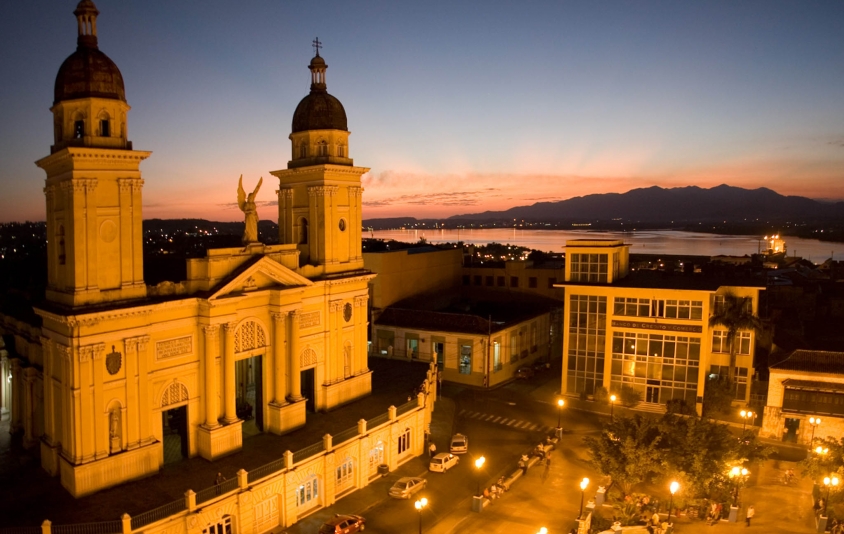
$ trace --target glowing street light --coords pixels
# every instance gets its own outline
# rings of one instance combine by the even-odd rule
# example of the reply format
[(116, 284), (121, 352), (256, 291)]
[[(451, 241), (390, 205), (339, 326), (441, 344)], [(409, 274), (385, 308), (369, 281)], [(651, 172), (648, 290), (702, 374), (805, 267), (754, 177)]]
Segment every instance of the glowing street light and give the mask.
[(561, 418), (562, 407), (563, 408), (565, 404), (565, 400), (563, 399), (558, 399), (557, 401), (558, 413), (558, 420), (557, 429), (558, 436), (559, 438), (562, 433)]
[(422, 510), (427, 506), (428, 502), (427, 498), (424, 497), (416, 501), (414, 505), (418, 512), (419, 518), (419, 534), (422, 534)]
[(677, 481), (672, 481), (670, 484), (670, 494), (671, 494), (669, 507), (668, 512), (668, 517), (666, 522), (670, 524), (671, 512), (673, 505), (673, 496), (678, 490), (680, 486)]
[(480, 471), (483, 466), (485, 462), (485, 458), (486, 457), (482, 456), (475, 460), (475, 466), (478, 470), (477, 493), (480, 497), (481, 494), (480, 489)]
[(821, 418), (817, 417), (810, 417), (809, 420), (810, 425), (812, 426), (812, 430), (810, 442), (810, 447), (811, 447), (814, 437), (815, 429), (821, 422)]
[(613, 395), (610, 395), (611, 407), (611, 421), (613, 420), (614, 404), (617, 399), (617, 398), (615, 394), (611, 394)]
[(824, 486), (828, 487), (827, 488), (827, 493), (826, 498), (824, 502), (824, 506), (822, 515), (826, 516), (827, 505), (829, 498), (831, 488), (837, 486), (839, 483), (839, 479), (835, 476), (830, 477), (825, 477), (823, 480)]
[(545, 527), (541, 527), (537, 534), (548, 534), (548, 529)]
[(754, 418), (755, 420), (756, 414), (749, 410), (741, 410), (740, 415), (742, 417), (743, 421), (743, 425), (742, 429), (743, 433), (744, 433), (747, 420), (748, 419)]
[(589, 479), (584, 477), (580, 483), (580, 486), (582, 494), (581, 497), (580, 510), (578, 518), (582, 518), (582, 513), (584, 500), (584, 496), (586, 487), (588, 487), (589, 483)]
[(740, 468), (736, 466), (732, 468), (729, 474), (730, 479), (735, 479), (734, 494), (734, 501), (733, 506), (737, 507), (738, 505), (739, 483), (749, 475), (749, 471), (745, 468)]

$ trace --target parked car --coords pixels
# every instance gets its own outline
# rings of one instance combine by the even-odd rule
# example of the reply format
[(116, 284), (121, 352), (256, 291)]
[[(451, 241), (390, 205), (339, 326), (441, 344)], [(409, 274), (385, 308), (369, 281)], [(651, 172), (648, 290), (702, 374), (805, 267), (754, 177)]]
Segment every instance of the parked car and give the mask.
[(389, 496), (397, 498), (409, 499), (412, 495), (426, 487), (427, 481), (426, 479), (417, 477), (403, 477), (396, 481), (389, 490)]
[(518, 368), (514, 374), (515, 378), (520, 379), (529, 379), (533, 377), (535, 373), (532, 367), (528, 366), (523, 366)]
[(365, 518), (357, 515), (350, 515), (336, 514), (334, 518), (324, 523), (319, 529), (318, 534), (353, 534), (365, 530)]
[(550, 369), (551, 365), (550, 361), (545, 358), (541, 358), (532, 363), (533, 370), (537, 373), (543, 372)]
[(460, 433), (453, 435), (450, 445), (450, 449), (449, 449), (452, 454), (462, 454), (468, 452), (468, 437)]
[(439, 453), (432, 458), (429, 464), (429, 470), (435, 472), (445, 472), (450, 468), (458, 464), (460, 458), (450, 453)]

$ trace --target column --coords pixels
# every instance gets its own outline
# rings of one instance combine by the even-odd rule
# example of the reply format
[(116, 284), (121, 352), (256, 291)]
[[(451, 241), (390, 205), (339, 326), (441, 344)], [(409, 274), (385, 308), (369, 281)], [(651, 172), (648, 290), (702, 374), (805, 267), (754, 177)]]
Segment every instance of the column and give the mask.
[(93, 459), (96, 451), (95, 447), (94, 420), (93, 396), (90, 392), (93, 384), (93, 375), (91, 363), (93, 352), (93, 346), (84, 346), (79, 348), (78, 354), (79, 370), (79, 383), (72, 395), (78, 395), (79, 401), (73, 416), (80, 423), (77, 428), (79, 445), (74, 463), (80, 463)]
[(141, 336), (137, 338), (138, 385), (138, 404), (139, 434), (142, 445), (155, 440), (150, 427), (150, 416), (152, 412), (149, 387), (150, 383), (148, 372), (149, 357), (147, 353), (147, 349), (149, 345), (149, 336)]
[(120, 208), (119, 217), (120, 250), (121, 266), (121, 273), (120, 278), (122, 286), (131, 284), (134, 280), (133, 273), (132, 224), (132, 178), (117, 178), (119, 194), (118, 199)]
[[(43, 389), (43, 405), (44, 431), (49, 445), (54, 445), (56, 441), (55, 419), (56, 415), (53, 410), (55, 404), (53, 400), (54, 393), (53, 382), (55, 354), (53, 350), (53, 341), (44, 336), (41, 336), (41, 342), (43, 350), (43, 362), (44, 366), (42, 379)], [(0, 382), (2, 382), (2, 375), (0, 375)]]
[(123, 425), (126, 429), (124, 446), (128, 449), (133, 449), (139, 446), (141, 441), (140, 428), (140, 419), (139, 415), (142, 407), (138, 398), (138, 338), (129, 338), (124, 341), (126, 385), (126, 402), (124, 410)]
[(98, 274), (97, 270), (98, 262), (98, 249), (97, 245), (98, 241), (97, 200), (96, 196), (97, 180), (94, 178), (82, 179), (85, 184), (85, 214), (86, 218), (85, 227), (85, 234), (86, 238), (85, 245), (86, 258), (85, 263), (87, 284), (86, 287), (89, 291), (98, 289)]
[(205, 427), (210, 429), (219, 426), (218, 419), (217, 403), (216, 370), (217, 368), (216, 363), (217, 345), (219, 329), (218, 325), (208, 325), (202, 327), (204, 335), (204, 350), (205, 378), (204, 396), (205, 412)]
[(342, 380), (343, 376), (342, 368), (343, 360), (343, 353), (342, 348), (338, 351), (340, 346), (339, 323), (340, 317), (338, 312), (340, 308), (340, 301), (329, 301), (328, 324), (326, 330), (326, 338), (325, 342), (327, 382), (332, 383)]
[(105, 410), (104, 394), (103, 389), (103, 377), (105, 346), (102, 342), (93, 346), (93, 364), (92, 368), (93, 374), (93, 413), (95, 416), (93, 419), (94, 445), (94, 449), (96, 460), (109, 455), (109, 415)]
[(294, 244), (299, 242), (294, 232), (294, 226), (295, 222), (293, 217), (292, 204), (293, 190), (288, 188), (283, 188), (278, 190), (279, 226), (279, 244)]
[(290, 323), (289, 352), (288, 359), (290, 366), (290, 392), (287, 398), (292, 402), (297, 402), (302, 400), (301, 389), (301, 356), (299, 350), (299, 311), (295, 310), (290, 313)]
[(368, 346), (367, 342), (368, 324), (368, 308), (367, 306), (368, 296), (358, 296), (354, 298), (355, 308), (355, 339), (357, 343), (357, 350), (354, 351), (354, 373), (357, 374), (368, 370)]
[(224, 419), (226, 423), (231, 423), (237, 421), (236, 408), (235, 354), (234, 340), (236, 324), (235, 322), (223, 324), (225, 335), (225, 355), (223, 369), (223, 374), (225, 378), (225, 385), (224, 390), (225, 398), (224, 402), (225, 408), (225, 415)]
[(132, 205), (131, 209), (132, 229), (132, 238), (131, 242), (132, 250), (133, 274), (133, 280), (134, 284), (144, 286), (143, 271), (143, 244), (144, 240), (142, 222), (143, 224), (142, 203), (142, 188), (145, 181), (141, 178), (135, 178), (132, 183)]
[(283, 405), (286, 401), (287, 386), (285, 373), (287, 362), (285, 347), (286, 313), (281, 313), (273, 312), (271, 314), (273, 321), (274, 334), (273, 343), (273, 359), (275, 368), (274, 387), (274, 403), (277, 405)]

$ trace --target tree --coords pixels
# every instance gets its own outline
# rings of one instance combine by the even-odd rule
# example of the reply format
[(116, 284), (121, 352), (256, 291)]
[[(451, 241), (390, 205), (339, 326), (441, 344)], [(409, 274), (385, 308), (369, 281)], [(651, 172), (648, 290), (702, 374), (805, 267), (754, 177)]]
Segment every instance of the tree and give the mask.
[(711, 417), (715, 413), (729, 413), (733, 397), (733, 391), (731, 387), (731, 383), (721, 376), (715, 376), (713, 377), (707, 377), (705, 383), (702, 416)]
[(827, 437), (825, 438), (815, 438), (814, 443), (816, 449), (811, 450), (805, 459), (801, 460), (798, 465), (801, 470), (801, 475), (809, 477), (816, 482), (831, 474), (844, 471), (844, 437), (840, 441), (833, 438)]
[(660, 448), (661, 432), (655, 420), (638, 415), (631, 417), (617, 417), (609, 423), (605, 424), (599, 437), (584, 437), (584, 443), (591, 456), (591, 463), (600, 473), (611, 477), (625, 495), (629, 494), (634, 486), (663, 471), (663, 456)]
[(758, 332), (762, 330), (762, 324), (760, 319), (751, 312), (752, 297), (739, 297), (732, 293), (725, 293), (723, 306), (716, 307), (715, 312), (709, 319), (709, 327), (721, 326), (727, 329), (726, 341), (729, 346), (730, 361), (728, 373), (728, 380), (731, 386), (734, 382), (738, 348), (736, 341), (739, 332), (745, 330), (751, 330)]

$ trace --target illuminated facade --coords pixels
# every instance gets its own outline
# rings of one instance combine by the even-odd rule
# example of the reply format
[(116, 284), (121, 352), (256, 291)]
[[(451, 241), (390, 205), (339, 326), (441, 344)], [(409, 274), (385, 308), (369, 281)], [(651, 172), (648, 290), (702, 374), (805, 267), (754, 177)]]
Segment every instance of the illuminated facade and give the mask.
[(371, 393), (371, 373), (367, 367), (368, 283), (375, 275), (364, 269), (361, 248), (361, 175), (369, 169), (354, 166), (349, 154), (345, 110), (325, 89), (325, 61), (317, 54), (311, 63), (311, 93), (302, 100), (293, 117), (293, 157), (287, 169), (272, 172), (279, 180), (279, 245), (248, 244), (243, 248), (209, 250), (205, 258), (187, 260), (187, 280), (148, 286), (143, 281), (142, 188), (140, 164), (152, 153), (134, 150), (127, 138), (127, 105), (122, 76), (114, 63), (98, 49), (96, 23), (98, 12), (92, 1), (83, 0), (77, 5), (78, 47), (58, 71), (53, 108), (55, 138), (50, 155), (36, 162), (46, 173), (48, 283), (47, 302), (35, 309), (41, 328), (6, 317), (0, 319), (8, 353), (3, 357), (3, 407), (11, 413), (11, 431), (23, 433), (26, 447), (40, 446), (42, 466), (77, 497), (158, 471), (164, 462), (197, 455), (210, 460), (239, 449), (246, 430), (284, 433), (307, 424), (307, 411), (326, 410)]
[[(593, 395), (599, 386), (617, 395), (625, 385), (639, 392), (643, 402), (656, 408), (664, 405), (669, 399), (679, 399), (700, 411), (705, 381), (711, 375), (727, 376), (730, 358), (725, 329), (709, 326), (709, 317), (723, 304), (726, 294), (746, 298), (747, 312), (757, 313), (760, 287), (720, 285), (719, 281), (708, 281), (690, 272), (671, 277), (655, 276), (663, 273), (630, 273), (628, 246), (619, 241), (591, 240), (567, 241), (566, 283), (557, 286), (565, 289), (562, 392), (569, 394)], [(749, 382), (753, 376), (752, 360), (756, 339), (753, 331), (741, 331), (737, 339), (737, 356), (734, 391), (736, 400), (747, 402), (750, 397)]]

